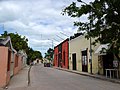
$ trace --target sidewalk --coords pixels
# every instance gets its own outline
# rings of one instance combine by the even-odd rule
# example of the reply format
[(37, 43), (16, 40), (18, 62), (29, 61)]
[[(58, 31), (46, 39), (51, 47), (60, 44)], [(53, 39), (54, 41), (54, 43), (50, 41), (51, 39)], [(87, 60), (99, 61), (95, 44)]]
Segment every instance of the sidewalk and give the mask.
[(94, 74), (92, 74), (84, 72), (76, 71), (62, 68), (58, 67), (53, 67), (56, 69), (65, 71), (77, 74), (91, 77), (99, 79), (104, 80), (111, 82), (120, 84), (120, 79), (118, 79), (106, 78), (105, 76)]
[(19, 73), (12, 77), (10, 81), (8, 86), (8, 90), (13, 88), (26, 87), (28, 86), (28, 74), (29, 66), (27, 66), (20, 71), (19, 72)]

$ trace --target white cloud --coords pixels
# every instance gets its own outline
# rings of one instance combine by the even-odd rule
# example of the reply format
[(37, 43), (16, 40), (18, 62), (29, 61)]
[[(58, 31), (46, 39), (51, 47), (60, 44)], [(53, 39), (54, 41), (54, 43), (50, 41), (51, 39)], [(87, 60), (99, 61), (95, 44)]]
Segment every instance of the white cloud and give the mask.
[(12, 21), (18, 19), (19, 19), (20, 16), (22, 16), (22, 13), (20, 13), (21, 11), (19, 6), (15, 4), (7, 2), (1, 2), (0, 5), (0, 22)]
[(56, 36), (57, 35), (58, 35), (64, 38), (68, 38), (67, 37), (59, 33), (62, 32), (63, 32), (68, 35), (73, 35), (73, 33), (77, 31), (76, 27), (73, 26), (73, 22), (78, 19), (74, 19), (67, 16), (63, 16), (61, 15), (62, 9), (63, 9), (70, 4), (70, 3), (75, 0), (4, 0), (0, 1), (0, 23), (4, 23), (4, 29), (8, 31), (9, 32), (18, 32), (18, 33), (26, 36), (29, 40), (29, 46), (36, 50), (39, 50), (45, 53), (45, 49), (46, 50), (53, 45), (50, 44), (52, 44), (50, 40), (47, 39), (49, 39), (54, 40), (54, 45), (58, 44), (60, 42), (55, 41), (54, 39), (54, 38), (58, 40), (62, 41), (61, 39)]

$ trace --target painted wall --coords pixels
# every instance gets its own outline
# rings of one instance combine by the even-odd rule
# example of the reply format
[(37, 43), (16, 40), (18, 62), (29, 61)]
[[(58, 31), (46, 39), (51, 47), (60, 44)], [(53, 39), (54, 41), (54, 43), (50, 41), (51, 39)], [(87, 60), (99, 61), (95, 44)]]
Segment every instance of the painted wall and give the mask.
[[(70, 52), (69, 61), (69, 66), (71, 70), (73, 69), (72, 62), (73, 64), (72, 58), (72, 54), (75, 53), (76, 53), (76, 68), (78, 71), (82, 71), (82, 62), (81, 51), (83, 51), (87, 49), (87, 53), (88, 57), (87, 59), (88, 67), (88, 73), (90, 73), (90, 65), (89, 60), (90, 56), (89, 58), (90, 54), (89, 52), (90, 48), (90, 41), (84, 38), (84, 36), (80, 36), (75, 38), (71, 40), (70, 39), (69, 51), (70, 49), (69, 54)], [(92, 72), (94, 73), (98, 73), (98, 56), (94, 54), (94, 51), (92, 54), (93, 58), (92, 56)], [(95, 50), (96, 50), (98, 46), (94, 47), (92, 45), (92, 49)], [(92, 40), (93, 42), (93, 39)]]
[[(10, 77), (10, 71), (7, 70), (8, 66), (8, 47), (1, 46), (0, 49), (0, 87), (4, 87), (5, 86), (9, 83)], [(9, 63), (10, 63), (10, 62), (9, 61)]]
[(69, 67), (69, 62), (68, 58), (69, 52), (68, 53), (69, 49), (68, 51), (69, 48), (68, 39), (65, 40), (59, 44), (59, 45), (54, 48), (54, 66), (56, 67), (60, 67), (68, 69)]
[(14, 71), (14, 75), (15, 75), (19, 72), (18, 61), (19, 56), (16, 54), (15, 53), (15, 58)]
[(68, 58), (69, 53), (68, 52), (69, 46), (68, 48), (69, 43), (68, 45), (68, 40), (66, 40), (66, 41), (62, 43), (62, 67), (68, 69), (69, 68), (69, 64), (67, 63), (69, 63)]
[(24, 61), (21, 55), (17, 54), (15, 54), (15, 61), (14, 70), (14, 74), (15, 76), (18, 72), (19, 74), (19, 71), (23, 68), (25, 68), (23, 66), (24, 62), (23, 64)]
[(55, 47), (54, 50), (54, 66), (57, 67), (58, 67), (58, 47)]
[(19, 56), (18, 59), (18, 70), (20, 71), (22, 68), (22, 56)]
[(13, 60), (15, 60), (15, 56), (14, 52), (10, 51), (12, 52), (11, 55), (10, 68), (10, 76), (12, 77), (14, 74), (14, 65), (15, 61)]
[[(4, 87), (5, 86), (9, 83), (11, 75), (11, 72), (13, 72), (13, 75), (12, 76), (18, 73), (22, 68), (22, 65), (23, 63), (22, 60), (23, 62), (22, 57), (21, 55), (18, 55), (14, 53), (14, 56), (12, 52), (12, 51), (7, 48), (9, 47), (0, 46), (0, 87)], [(16, 67), (15, 65), (17, 61), (17, 65)], [(16, 57), (17, 55), (17, 59)], [(13, 64), (14, 66), (12, 66)]]

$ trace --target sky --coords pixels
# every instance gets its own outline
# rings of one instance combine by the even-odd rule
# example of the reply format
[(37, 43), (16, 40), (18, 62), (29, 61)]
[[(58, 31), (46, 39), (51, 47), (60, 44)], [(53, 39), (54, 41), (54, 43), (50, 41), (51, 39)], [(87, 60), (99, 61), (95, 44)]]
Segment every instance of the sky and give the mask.
[[(44, 53), (50, 48), (52, 48), (52, 45), (55, 46), (70, 36), (77, 32), (77, 27), (75, 27), (73, 26), (73, 22), (77, 20), (81, 20), (84, 21), (85, 19), (85, 17), (79, 18), (81, 19), (76, 18), (72, 18), (66, 15), (62, 16), (64, 15), (61, 14), (63, 9), (67, 6), (71, 4), (72, 1), (77, 1), (75, 0), (0, 0), (0, 33), (1, 35), (4, 31), (8, 31), (10, 33), (16, 33), (16, 32), (21, 35), (26, 37), (29, 41), (28, 40), (29, 47), (33, 48), (34, 50), (41, 51), (41, 52), (44, 57)], [(94, 0), (84, 0), (84, 2), (87, 2), (92, 1)]]

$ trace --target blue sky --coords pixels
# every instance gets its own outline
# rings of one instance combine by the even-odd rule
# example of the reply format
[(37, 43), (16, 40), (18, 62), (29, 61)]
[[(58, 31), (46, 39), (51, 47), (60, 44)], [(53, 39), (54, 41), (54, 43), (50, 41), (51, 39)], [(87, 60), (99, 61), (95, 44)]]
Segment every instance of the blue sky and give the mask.
[[(29, 40), (29, 46), (33, 48), (35, 50), (41, 51), (43, 55), (47, 50), (50, 47), (52, 47), (52, 39), (53, 41), (55, 46), (61, 42), (63, 40), (56, 36), (58, 35), (63, 38), (66, 39), (67, 37), (59, 32), (63, 32), (69, 36), (73, 35), (77, 30), (77, 28), (73, 26), (73, 22), (79, 19), (75, 18), (71, 18), (66, 15), (67, 16), (63, 16), (61, 15), (62, 9), (63, 9), (67, 6), (73, 1), (77, 1), (75, 0), (1, 0), (0, 3), (0, 34), (4, 32), (3, 31), (13, 32), (13, 33), (17, 32), (21, 35), (26, 36)], [(94, 0), (83, 0), (86, 2), (92, 1)], [(84, 17), (79, 20), (85, 20), (85, 17)], [(4, 31), (3, 28), (3, 24), (4, 26)]]

